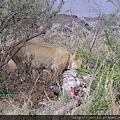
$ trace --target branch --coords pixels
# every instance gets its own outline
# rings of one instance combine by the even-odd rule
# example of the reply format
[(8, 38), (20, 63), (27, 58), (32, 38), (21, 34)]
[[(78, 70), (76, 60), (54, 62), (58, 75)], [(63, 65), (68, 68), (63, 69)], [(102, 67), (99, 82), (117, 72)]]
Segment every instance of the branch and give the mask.
[[(10, 47), (8, 48), (8, 51), (6, 51), (5, 55), (3, 56), (3, 59), (2, 62), (4, 62), (4, 63), (3, 63), (0, 65), (0, 68), (9, 62), (9, 61), (15, 54), (12, 55), (12, 56), (9, 57), (8, 59), (6, 60), (6, 58), (14, 48), (14, 47), (19, 45), (23, 43), (23, 46), (27, 41), (30, 41), (32, 39), (38, 36), (41, 35), (42, 32), (38, 34), (35, 35), (27, 38), (21, 39), (21, 40), (15, 43), (11, 44)], [(20, 46), (20, 49), (22, 46)], [(17, 52), (14, 52), (17, 53), (19, 50)], [(19, 48), (18, 48), (19, 49)], [(5, 60), (6, 60), (6, 61)], [(5, 61), (5, 62), (4, 61)]]
[[(44, 24), (43, 28), (41, 32), (36, 34), (32, 36), (28, 35), (26, 35), (26, 37), (22, 39), (17, 42), (14, 43), (10, 45), (8, 49), (5, 53), (3, 57), (1, 62), (2, 62), (0, 66), (0, 68), (9, 62), (9, 61), (19, 50), (17, 52), (16, 51), (14, 55), (8, 57), (9, 53), (10, 55), (11, 50), (15, 49), (13, 48), (23, 43), (24, 44), (34, 38), (44, 33), (44, 35), (47, 29), (48, 27), (49, 29), (49, 27), (56, 15), (60, 10), (62, 6), (62, 5), (64, 2), (64, 0), (61, 0), (57, 10), (55, 11), (53, 11), (53, 12), (50, 19), (44, 23)], [(1, 27), (0, 31), (1, 33), (3, 29), (4, 31), (4, 29), (7, 25), (7, 23), (20, 11), (24, 9), (22, 8), (20, 9), (19, 10), (15, 12), (9, 17), (8, 18), (3, 24), (2, 29)], [(20, 47), (21, 49), (21, 46)]]
[(5, 27), (6, 29), (7, 24), (16, 14), (22, 10), (24, 9), (22, 8), (18, 10), (17, 10), (13, 13), (11, 14), (13, 15), (9, 15), (9, 16), (3, 23), (0, 27), (1, 29), (0, 30), (0, 34), (4, 29)]
[(100, 28), (100, 23), (99, 26), (97, 30), (94, 38), (90, 46), (90, 52), (92, 52), (92, 48), (93, 48), (97, 39)]

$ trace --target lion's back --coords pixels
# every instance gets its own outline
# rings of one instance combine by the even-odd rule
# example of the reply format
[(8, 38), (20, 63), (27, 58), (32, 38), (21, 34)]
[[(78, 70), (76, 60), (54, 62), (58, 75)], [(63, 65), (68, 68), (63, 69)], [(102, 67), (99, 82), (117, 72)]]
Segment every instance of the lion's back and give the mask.
[[(54, 48), (54, 47), (47, 46), (40, 44), (31, 42), (27, 42), (19, 51), (13, 58), (14, 62), (17, 63), (20, 61), (25, 62), (27, 62), (31, 60), (33, 66), (36, 67), (40, 68), (43, 67), (52, 66), (54, 68), (58, 69), (59, 66), (63, 66), (65, 67), (69, 64), (70, 56), (69, 52), (65, 49), (62, 47), (58, 47)], [(15, 52), (18, 47), (17, 47), (12, 51)]]

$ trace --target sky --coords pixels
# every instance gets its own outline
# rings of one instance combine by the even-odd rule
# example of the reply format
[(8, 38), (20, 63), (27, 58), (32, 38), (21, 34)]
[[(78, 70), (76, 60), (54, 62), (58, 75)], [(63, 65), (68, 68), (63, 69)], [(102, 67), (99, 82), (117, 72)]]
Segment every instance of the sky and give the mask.
[[(120, 7), (120, 4), (118, 8), (117, 3), (116, 6), (109, 2), (106, 1), (108, 0), (65, 0), (65, 3), (62, 9), (61, 13), (72, 14), (74, 14), (80, 16), (87, 16), (89, 17), (93, 16), (97, 16), (104, 13), (105, 14), (109, 14), (115, 12), (117, 8), (118, 9)], [(57, 3), (59, 3), (59, 0), (57, 0)], [(67, 12), (65, 11), (69, 10), (69, 12)], [(117, 0), (119, 1), (120, 1), (120, 0)]]

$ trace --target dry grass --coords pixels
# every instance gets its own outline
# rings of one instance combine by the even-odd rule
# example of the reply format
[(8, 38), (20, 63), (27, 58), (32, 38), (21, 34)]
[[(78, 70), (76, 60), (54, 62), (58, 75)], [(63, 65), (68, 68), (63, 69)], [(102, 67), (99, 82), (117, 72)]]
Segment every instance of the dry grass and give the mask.
[[(1, 114), (7, 114), (5, 115), (11, 114), (16, 115), (20, 114), (25, 115), (33, 114), (40, 115), (51, 115), (55, 114), (70, 115), (83, 115), (88, 114), (87, 112), (93, 99), (95, 95), (101, 87), (102, 79), (104, 73), (100, 73), (101, 68), (105, 65), (105, 61), (111, 56), (114, 58), (115, 54), (109, 50), (108, 45), (104, 44), (105, 38), (102, 34), (103, 33), (98, 32), (100, 28), (96, 29), (95, 29), (88, 34), (85, 34), (82, 30), (78, 32), (71, 33), (66, 35), (65, 33), (52, 33), (49, 31), (44, 35), (33, 39), (32, 41), (39, 43), (42, 43), (46, 45), (55, 46), (61, 46), (68, 50), (71, 53), (75, 53), (76, 49), (80, 47), (86, 51), (90, 51), (99, 59), (100, 59), (104, 56), (98, 51), (103, 51), (103, 49), (106, 53), (106, 59), (103, 60), (103, 64), (97, 69), (93, 70), (93, 74), (95, 74), (94, 79), (99, 76), (99, 80), (94, 91), (90, 96), (86, 96), (86, 100), (85, 98), (69, 99), (69, 94), (67, 93), (64, 95), (62, 95), (58, 98), (54, 96), (52, 92), (47, 92), (51, 90), (46, 88), (49, 86), (44, 86), (37, 82), (38, 83), (31, 83), (28, 85), (28, 83), (25, 84), (25, 83), (21, 85), (21, 89), (18, 90), (20, 94), (19, 98), (18, 99), (12, 98), (4, 98), (0, 100), (1, 104), (0, 105), (0, 111), (2, 106), (3, 113)], [(101, 101), (108, 101), (108, 109), (104, 112), (106, 113), (100, 113), (96, 111), (95, 110), (96, 114), (115, 115), (119, 115), (120, 113), (120, 101), (119, 99), (116, 103), (116, 98), (114, 92), (116, 88), (112, 86), (114, 86), (114, 77), (115, 73), (114, 73), (114, 69), (112, 69), (113, 71), (108, 71), (105, 78), (104, 85), (103, 85), (105, 89), (105, 96), (102, 96)], [(23, 92), (23, 90), (26, 91), (22, 88), (27, 88), (27, 93)], [(19, 86), (19, 82), (15, 81)], [(80, 58), (84, 60), (83, 56)], [(27, 87), (30, 86), (30, 90), (29, 87)], [(78, 106), (76, 105), (79, 104)]]

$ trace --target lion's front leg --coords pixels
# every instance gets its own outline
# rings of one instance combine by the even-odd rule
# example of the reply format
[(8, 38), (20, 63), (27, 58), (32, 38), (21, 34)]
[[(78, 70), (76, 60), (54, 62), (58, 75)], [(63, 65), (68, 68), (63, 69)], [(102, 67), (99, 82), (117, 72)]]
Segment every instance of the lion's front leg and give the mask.
[(52, 84), (59, 86), (59, 89), (61, 85), (62, 71), (66, 68), (66, 64), (67, 64), (65, 59), (64, 61), (64, 58), (60, 56), (59, 58), (55, 58), (53, 61), (52, 66), (51, 65), (53, 75), (52, 80)]

